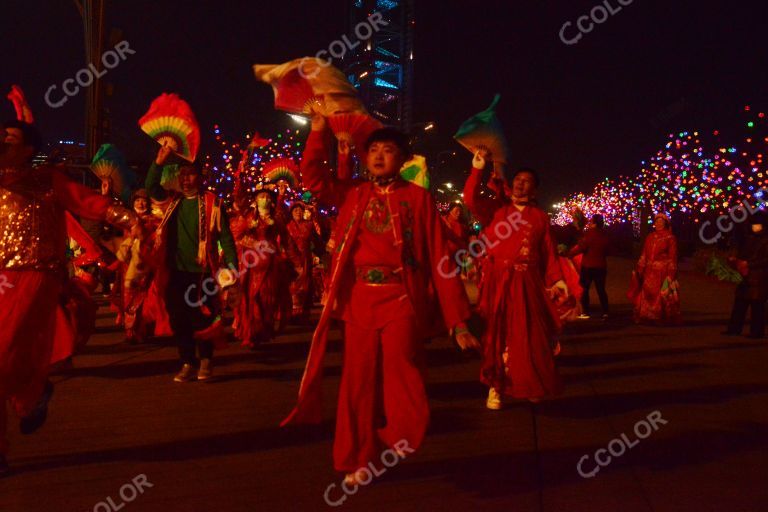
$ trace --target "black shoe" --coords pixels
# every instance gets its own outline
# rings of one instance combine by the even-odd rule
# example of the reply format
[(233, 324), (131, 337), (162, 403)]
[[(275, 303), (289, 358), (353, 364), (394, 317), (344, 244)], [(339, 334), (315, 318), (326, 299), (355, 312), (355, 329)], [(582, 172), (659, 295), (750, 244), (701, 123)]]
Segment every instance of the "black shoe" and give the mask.
[(20, 430), (23, 435), (28, 435), (33, 433), (43, 426), (47, 418), (48, 409), (48, 405), (52, 396), (54, 387), (50, 381), (46, 381), (45, 387), (42, 396), (31, 412), (20, 420)]
[(719, 334), (726, 336), (737, 336), (741, 335), (741, 333), (728, 330), (722, 332)]
[(750, 339), (764, 339), (765, 337), (764, 335), (760, 334), (750, 334), (746, 336), (746, 337)]
[(0, 478), (4, 477), (10, 473), (10, 469), (7, 463), (7, 461), (4, 455), (0, 455)]

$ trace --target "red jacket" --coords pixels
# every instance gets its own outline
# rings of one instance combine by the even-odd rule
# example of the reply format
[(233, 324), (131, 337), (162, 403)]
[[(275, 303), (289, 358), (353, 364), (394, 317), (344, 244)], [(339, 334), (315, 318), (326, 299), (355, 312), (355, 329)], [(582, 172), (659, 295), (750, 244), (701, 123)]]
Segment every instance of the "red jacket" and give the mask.
[(487, 252), (487, 269), (497, 264), (504, 265), (506, 260), (522, 263), (539, 273), (541, 278), (546, 286), (552, 286), (563, 278), (550, 230), (550, 222), (546, 212), (531, 204), (521, 211), (507, 201), (499, 198), (485, 197), (480, 194), (482, 171), (473, 168), (465, 184), (463, 197), (468, 208), (484, 227), (480, 237)]
[(569, 253), (571, 257), (579, 254), (583, 254), (583, 258), (581, 264), (582, 268), (598, 268), (602, 269), (607, 268), (607, 258), (610, 248), (610, 239), (601, 227), (596, 229), (590, 229), (585, 233), (576, 246), (571, 249)]
[[(453, 327), (469, 318), (470, 309), (460, 278), (456, 275), (446, 278), (441, 276), (437, 270), (442, 261), (449, 258), (443, 226), (431, 194), (421, 187), (402, 181), (395, 184), (390, 202), (394, 230), (403, 270), (403, 282), (417, 318), (425, 320), (423, 335), (430, 335), (431, 319), (441, 311), (447, 327)], [(325, 353), (329, 323), (334, 311), (339, 290), (353, 286), (354, 273), (350, 272), (350, 258), (364, 212), (375, 184), (359, 180), (340, 180), (333, 178), (326, 162), (329, 160), (321, 132), (312, 131), (306, 143), (301, 168), (303, 182), (321, 202), (340, 207), (334, 237), (335, 248), (331, 269), (331, 279), (328, 298), (313, 338), (299, 393), (297, 406), (282, 424), (294, 422), (319, 422), (321, 418), (320, 393), (321, 389), (322, 361)]]

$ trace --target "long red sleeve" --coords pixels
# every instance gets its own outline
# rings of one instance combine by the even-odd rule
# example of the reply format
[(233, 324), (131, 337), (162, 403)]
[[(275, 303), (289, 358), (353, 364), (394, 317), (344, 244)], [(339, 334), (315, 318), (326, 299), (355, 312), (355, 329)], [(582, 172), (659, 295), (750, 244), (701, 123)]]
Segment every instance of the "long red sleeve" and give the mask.
[(432, 277), (446, 324), (449, 329), (469, 319), (470, 315), (470, 309), (464, 288), (458, 273), (448, 273), (440, 271), (441, 265), (445, 266), (445, 258), (448, 257), (450, 264), (455, 264), (453, 254), (449, 254), (447, 240), (445, 235), (443, 222), (440, 217), (431, 194), (427, 193), (425, 201), (425, 225), (428, 235), (428, 246)]
[(65, 209), (79, 216), (92, 220), (104, 220), (110, 207), (113, 206), (111, 199), (71, 180), (59, 171), (53, 171), (53, 188), (56, 199)]
[(469, 177), (465, 183), (463, 194), (464, 201), (467, 207), (474, 216), (480, 221), (483, 226), (487, 226), (492, 219), (497, 209), (502, 206), (501, 202), (496, 199), (487, 198), (480, 195), (483, 170), (479, 169), (473, 168), (470, 173)]
[(317, 198), (325, 204), (339, 206), (343, 200), (345, 194), (351, 182), (340, 180), (332, 176), (329, 162), (329, 154), (325, 142), (324, 131), (312, 130), (307, 139), (300, 167), (303, 183)]

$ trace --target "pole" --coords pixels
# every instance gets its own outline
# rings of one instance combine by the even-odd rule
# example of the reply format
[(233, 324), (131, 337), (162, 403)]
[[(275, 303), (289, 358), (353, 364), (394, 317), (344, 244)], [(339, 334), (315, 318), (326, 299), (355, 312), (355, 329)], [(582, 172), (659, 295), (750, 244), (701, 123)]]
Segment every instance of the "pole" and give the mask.
[[(99, 74), (102, 67), (101, 56), (103, 52), (104, 10), (104, 0), (74, 0), (77, 7), (83, 19), (84, 27), (86, 66), (92, 64)], [(103, 141), (103, 125), (104, 121), (103, 108), (103, 87), (100, 79), (94, 76), (94, 82), (86, 91), (85, 132), (86, 156), (90, 161), (97, 149)]]

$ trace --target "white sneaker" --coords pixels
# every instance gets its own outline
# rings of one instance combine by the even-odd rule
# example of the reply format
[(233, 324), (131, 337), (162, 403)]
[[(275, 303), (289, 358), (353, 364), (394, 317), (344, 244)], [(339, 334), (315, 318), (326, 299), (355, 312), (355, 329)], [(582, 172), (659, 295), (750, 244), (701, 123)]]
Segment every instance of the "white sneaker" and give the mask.
[(502, 400), (499, 394), (494, 388), (490, 388), (488, 396), (486, 403), (486, 407), (491, 410), (500, 410), (502, 407)]
[(587, 314), (581, 314), (577, 316), (577, 319), (584, 320), (592, 318)]
[(184, 383), (193, 381), (197, 379), (197, 377), (194, 368), (189, 364), (185, 363), (180, 371), (174, 378), (174, 382)]
[(344, 481), (347, 486), (356, 485), (364, 485), (362, 482), (364, 477), (365, 476), (361, 474), (361, 470), (358, 470), (355, 472), (345, 474)]
[(197, 375), (197, 381), (204, 381), (212, 379), (213, 375), (212, 371), (213, 372), (211, 359), (200, 359), (200, 366)]

